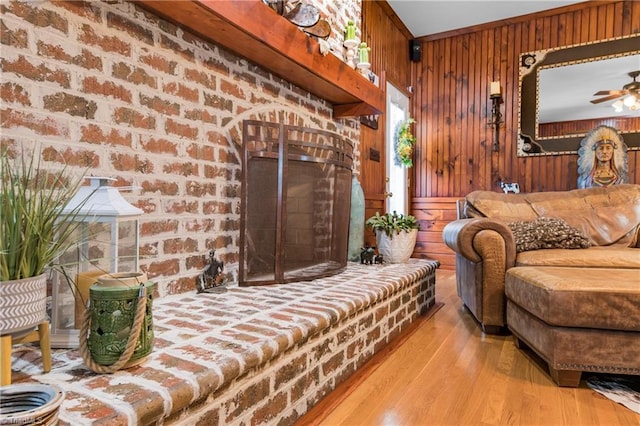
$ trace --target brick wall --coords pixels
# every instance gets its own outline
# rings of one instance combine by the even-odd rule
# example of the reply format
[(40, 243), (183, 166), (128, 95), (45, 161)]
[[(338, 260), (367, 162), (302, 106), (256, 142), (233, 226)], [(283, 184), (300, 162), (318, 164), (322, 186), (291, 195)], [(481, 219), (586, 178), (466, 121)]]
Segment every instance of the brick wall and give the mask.
[[(344, 135), (355, 144), (357, 169), (359, 126), (356, 120), (332, 120), (330, 105), (282, 79), (127, 2), (2, 2), (1, 42), (2, 47), (0, 95), (2, 102), (1, 144), (17, 152), (22, 148), (42, 156), (47, 167), (59, 168), (66, 164), (79, 174), (115, 177), (119, 186), (138, 186), (140, 190), (123, 194), (128, 201), (144, 210), (141, 220), (141, 268), (157, 282), (160, 296), (195, 289), (195, 279), (205, 266), (209, 249), (216, 248), (216, 256), (224, 262), (228, 280), (237, 280), (241, 162), (239, 152), (242, 119), (259, 119), (328, 130)], [(318, 1), (323, 12), (341, 14), (329, 19), (334, 28), (330, 43), (338, 50), (346, 19), (360, 21), (359, 2)]]

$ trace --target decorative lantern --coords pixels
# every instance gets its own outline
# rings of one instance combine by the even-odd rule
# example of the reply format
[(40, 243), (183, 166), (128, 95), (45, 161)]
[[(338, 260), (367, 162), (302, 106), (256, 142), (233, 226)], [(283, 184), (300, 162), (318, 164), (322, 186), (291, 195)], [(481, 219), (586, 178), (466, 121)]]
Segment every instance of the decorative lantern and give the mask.
[(152, 306), (155, 283), (147, 280), (145, 273), (118, 273), (99, 276), (97, 283), (90, 287), (90, 315), (82, 325), (80, 335), (79, 350), (87, 366), (94, 371), (100, 373), (112, 373), (122, 368), (126, 368), (140, 364), (152, 352), (154, 339)]
[(83, 314), (89, 295), (89, 288), (101, 275), (119, 272), (137, 272), (139, 267), (139, 227), (138, 218), (142, 215), (143, 211), (127, 202), (120, 193), (118, 189), (133, 189), (112, 187), (108, 182), (116, 179), (101, 177), (88, 177), (90, 184), (81, 187), (65, 209), (65, 213), (76, 212), (80, 204), (79, 213), (73, 216), (74, 225), (77, 243), (58, 259), (58, 266), (53, 277), (51, 315), (51, 347), (77, 347)]

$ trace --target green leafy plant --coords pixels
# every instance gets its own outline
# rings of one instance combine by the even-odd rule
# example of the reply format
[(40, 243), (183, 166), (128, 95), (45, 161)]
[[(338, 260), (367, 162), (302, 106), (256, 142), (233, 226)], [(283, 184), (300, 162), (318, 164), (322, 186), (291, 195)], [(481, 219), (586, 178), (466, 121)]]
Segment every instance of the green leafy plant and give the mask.
[(66, 167), (59, 171), (53, 172), (42, 169), (38, 153), (32, 153), (31, 158), (26, 160), (24, 151), (18, 158), (11, 158), (11, 153), (5, 148), (1, 152), (0, 213), (0, 281), (7, 281), (33, 277), (42, 274), (51, 263), (75, 243), (74, 231), (80, 223), (72, 221), (78, 216), (82, 203), (68, 213), (62, 213), (82, 182), (82, 175), (74, 178)]
[(398, 214), (395, 210), (393, 213), (386, 213), (382, 215), (378, 212), (373, 216), (366, 220), (365, 224), (374, 230), (383, 231), (389, 238), (393, 238), (394, 235), (404, 231), (408, 232), (413, 229), (419, 229), (419, 225), (416, 218), (411, 215)]
[(414, 119), (410, 118), (399, 123), (396, 129), (394, 140), (395, 156), (395, 161), (396, 165), (402, 165), (406, 167), (412, 167), (413, 163), (412, 159), (416, 140), (415, 136), (411, 133), (411, 124), (415, 123)]

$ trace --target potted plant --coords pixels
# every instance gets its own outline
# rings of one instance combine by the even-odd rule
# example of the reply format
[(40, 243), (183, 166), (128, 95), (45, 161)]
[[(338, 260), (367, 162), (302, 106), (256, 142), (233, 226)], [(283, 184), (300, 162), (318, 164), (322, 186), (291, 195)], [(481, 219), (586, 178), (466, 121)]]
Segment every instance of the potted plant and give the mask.
[(416, 242), (419, 226), (415, 217), (411, 215), (398, 214), (395, 210), (393, 213), (387, 213), (382, 215), (378, 212), (373, 216), (367, 219), (366, 225), (372, 228), (376, 235), (376, 242), (379, 253), (382, 255), (385, 262), (394, 263), (405, 263), (411, 256)]
[(27, 159), (24, 151), (18, 158), (6, 148), (1, 152), (0, 213), (0, 307), (2, 311), (0, 318), (0, 335), (10, 335), (19, 336), (32, 330), (46, 318), (47, 283), (45, 271), (51, 263), (73, 244), (74, 229), (67, 219), (72, 219), (78, 211), (62, 214), (63, 210), (82, 182), (82, 177), (73, 178), (65, 167), (56, 173), (42, 169), (38, 153), (32, 153), (31, 158)]

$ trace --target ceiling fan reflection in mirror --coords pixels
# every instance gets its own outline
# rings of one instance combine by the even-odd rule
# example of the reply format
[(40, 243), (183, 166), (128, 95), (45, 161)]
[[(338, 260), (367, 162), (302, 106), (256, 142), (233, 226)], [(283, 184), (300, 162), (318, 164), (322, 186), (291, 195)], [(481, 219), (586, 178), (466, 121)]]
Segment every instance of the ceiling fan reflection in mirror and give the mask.
[(593, 96), (605, 96), (601, 98), (592, 100), (591, 103), (596, 104), (616, 99), (619, 99), (611, 105), (618, 112), (622, 112), (624, 106), (628, 107), (630, 110), (635, 111), (640, 110), (640, 82), (636, 81), (636, 79), (640, 74), (640, 70), (638, 71), (629, 72), (628, 74), (633, 80), (633, 81), (623, 86), (622, 90), (605, 90), (596, 92)]

